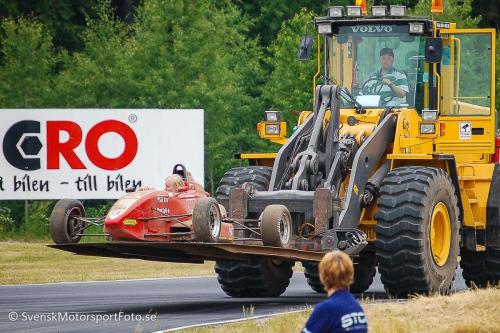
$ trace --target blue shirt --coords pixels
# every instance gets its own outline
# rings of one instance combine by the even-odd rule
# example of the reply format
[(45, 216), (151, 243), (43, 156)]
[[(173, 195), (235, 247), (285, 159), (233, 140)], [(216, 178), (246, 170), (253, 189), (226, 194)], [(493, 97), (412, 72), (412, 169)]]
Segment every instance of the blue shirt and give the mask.
[(331, 295), (328, 299), (323, 302), (316, 305), (303, 330), (302, 333), (334, 333), (338, 332), (363, 333), (367, 333), (367, 321), (363, 310), (357, 301), (349, 291), (345, 290), (338, 290)]

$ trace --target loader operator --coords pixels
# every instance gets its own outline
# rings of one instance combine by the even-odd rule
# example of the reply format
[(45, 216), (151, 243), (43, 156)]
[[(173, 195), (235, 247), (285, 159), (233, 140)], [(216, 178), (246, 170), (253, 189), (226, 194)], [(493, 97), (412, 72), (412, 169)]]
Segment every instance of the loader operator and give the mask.
[(363, 310), (358, 302), (349, 291), (349, 286), (352, 284), (354, 276), (354, 269), (352, 261), (348, 255), (340, 251), (334, 251), (326, 253), (319, 265), (319, 271), (320, 279), (328, 295), (328, 299), (325, 301), (316, 305), (304, 328), (301, 333), (335, 333), (339, 332), (362, 333), (367, 333), (367, 321)]
[(377, 94), (381, 96), (381, 101), (383, 105), (398, 106), (407, 103), (406, 97), (409, 91), (407, 78), (406, 74), (398, 70), (393, 67), (394, 61), (394, 51), (390, 48), (383, 48), (380, 52), (380, 61), (381, 69), (371, 74), (365, 84), (368, 86), (364, 90), (365, 95), (367, 92), (373, 94)]

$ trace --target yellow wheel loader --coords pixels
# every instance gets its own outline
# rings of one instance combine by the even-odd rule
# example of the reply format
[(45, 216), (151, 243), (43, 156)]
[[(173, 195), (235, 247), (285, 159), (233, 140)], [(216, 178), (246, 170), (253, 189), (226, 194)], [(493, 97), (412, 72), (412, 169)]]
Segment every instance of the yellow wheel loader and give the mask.
[[(314, 78), (314, 100), (312, 111), (303, 111), (291, 136), (286, 137), (286, 125), (279, 112), (270, 111), (258, 126), (259, 136), (282, 145), (277, 153), (239, 154), (239, 158), (249, 160), (250, 166), (229, 170), (224, 176), (217, 191), (217, 201), (226, 207), (229, 219), (240, 227), (234, 229), (235, 239), (252, 244), (314, 252), (341, 250), (351, 255), (355, 264), (355, 280), (351, 290), (361, 293), (370, 287), (377, 265), (386, 291), (393, 296), (402, 297), (415, 293), (446, 293), (451, 289), (459, 259), (467, 285), (486, 286), (500, 281), (500, 172), (495, 108), (495, 29), (458, 29), (454, 23), (437, 21), (426, 17), (408, 17), (404, 6), (373, 6), (370, 15), (364, 15), (361, 6), (329, 7), (328, 16), (315, 18), (317, 37), (303, 36), (300, 43), (299, 60), (309, 59), (313, 43), (317, 44), (318, 72)], [(292, 262), (269, 257), (242, 261), (218, 260), (216, 266), (219, 282), (226, 293), (233, 296), (268, 296), (281, 294), (289, 284)], [(303, 260), (305, 275), (313, 290), (322, 291), (315, 262)], [(322, 78), (322, 84), (316, 85), (316, 78)]]

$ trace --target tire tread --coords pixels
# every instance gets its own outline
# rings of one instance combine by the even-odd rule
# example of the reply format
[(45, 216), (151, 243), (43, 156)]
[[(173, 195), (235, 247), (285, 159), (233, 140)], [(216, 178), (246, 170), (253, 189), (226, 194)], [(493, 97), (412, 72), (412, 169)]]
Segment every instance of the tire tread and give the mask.
[[(427, 293), (435, 291), (428, 277), (429, 273), (424, 261), (425, 251), (424, 231), (425, 211), (425, 203), (434, 182), (446, 180), (453, 191), (453, 186), (447, 174), (440, 168), (414, 166), (397, 168), (388, 173), (384, 180), (380, 189), (380, 196), (378, 200), (378, 210), (375, 216), (377, 221), (376, 230), (376, 252), (379, 270), (382, 282), (387, 292), (398, 297), (404, 297), (414, 293)], [(453, 283), (454, 274), (448, 284), (439, 292), (448, 293)], [(454, 207), (458, 207), (456, 195), (451, 195), (451, 203)]]

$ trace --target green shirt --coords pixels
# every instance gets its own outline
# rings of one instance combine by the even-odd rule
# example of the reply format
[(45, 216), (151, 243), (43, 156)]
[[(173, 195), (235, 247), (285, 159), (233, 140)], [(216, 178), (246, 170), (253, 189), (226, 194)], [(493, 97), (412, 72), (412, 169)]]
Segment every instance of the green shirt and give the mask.
[[(381, 70), (376, 71), (370, 75), (369, 79), (388, 79), (398, 87), (403, 90), (407, 93), (409, 92), (407, 76), (402, 72), (392, 67), (387, 73), (381, 75)], [(399, 97), (395, 95), (391, 88), (387, 85), (383, 85), (379, 94), (380, 94), (382, 100), (390, 98), (390, 96), (394, 95), (393, 99), (387, 104), (389, 105), (395, 106), (407, 103), (406, 97)], [(373, 80), (371, 85), (377, 84)]]

